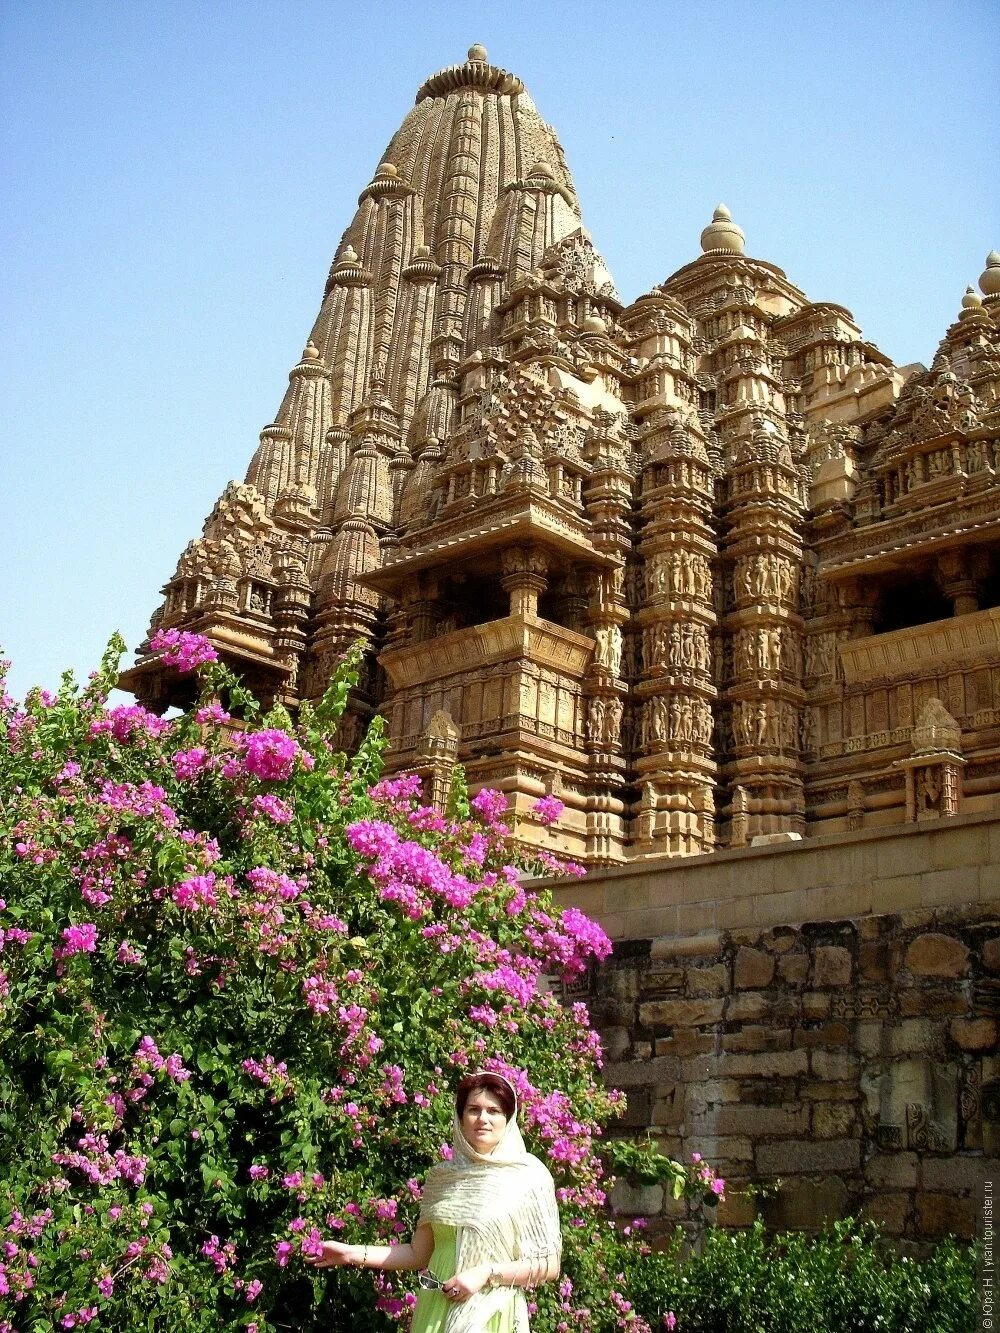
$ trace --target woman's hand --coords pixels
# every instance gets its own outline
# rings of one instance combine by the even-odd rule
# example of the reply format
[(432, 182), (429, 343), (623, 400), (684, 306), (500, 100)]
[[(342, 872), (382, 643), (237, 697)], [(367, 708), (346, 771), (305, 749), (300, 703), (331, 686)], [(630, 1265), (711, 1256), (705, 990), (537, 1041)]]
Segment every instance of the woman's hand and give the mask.
[(466, 1300), (484, 1287), (489, 1279), (492, 1269), (490, 1265), (480, 1265), (455, 1274), (443, 1284), (442, 1292), (446, 1299), (459, 1303)]
[(322, 1242), (321, 1254), (305, 1256), (306, 1262), (320, 1268), (330, 1268), (356, 1264), (360, 1261), (356, 1256), (357, 1247), (334, 1241)]

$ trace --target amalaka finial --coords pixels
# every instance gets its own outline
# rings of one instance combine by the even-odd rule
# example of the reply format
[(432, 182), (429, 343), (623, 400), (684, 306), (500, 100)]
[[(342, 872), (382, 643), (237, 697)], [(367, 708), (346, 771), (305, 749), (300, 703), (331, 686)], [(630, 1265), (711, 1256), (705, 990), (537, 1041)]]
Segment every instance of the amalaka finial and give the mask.
[(467, 58), (470, 63), (488, 63), (488, 57), (486, 48), (482, 45), (477, 43), (471, 46), (469, 49)]
[(745, 238), (741, 228), (732, 221), (732, 215), (725, 204), (719, 203), (714, 211), (712, 222), (702, 231), (700, 240), (703, 252), (713, 253), (743, 254)]
[(971, 286), (968, 286), (964, 295), (961, 303), (963, 310), (973, 310), (982, 308), (982, 302), (979, 296)]
[(310, 340), (306, 345), (302, 354), (302, 361), (314, 361), (319, 359), (320, 355), (319, 350), (314, 343)]
[(360, 261), (358, 255), (352, 244), (348, 244), (343, 251), (339, 263), (356, 264)]
[(392, 162), (386, 161), (380, 164), (375, 174), (379, 178), (394, 178), (398, 177), (398, 169)]
[(979, 280), (980, 289), (985, 296), (990, 297), (1000, 295), (1000, 253), (993, 249), (987, 256), (985, 269)]

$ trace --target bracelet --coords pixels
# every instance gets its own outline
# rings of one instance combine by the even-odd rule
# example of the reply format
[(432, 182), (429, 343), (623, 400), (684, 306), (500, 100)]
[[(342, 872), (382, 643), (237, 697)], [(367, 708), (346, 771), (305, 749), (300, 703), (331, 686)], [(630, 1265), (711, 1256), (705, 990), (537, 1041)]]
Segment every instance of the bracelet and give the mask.
[(364, 1244), (362, 1258), (358, 1261), (357, 1266), (364, 1268), (367, 1267), (368, 1250), (368, 1246)]

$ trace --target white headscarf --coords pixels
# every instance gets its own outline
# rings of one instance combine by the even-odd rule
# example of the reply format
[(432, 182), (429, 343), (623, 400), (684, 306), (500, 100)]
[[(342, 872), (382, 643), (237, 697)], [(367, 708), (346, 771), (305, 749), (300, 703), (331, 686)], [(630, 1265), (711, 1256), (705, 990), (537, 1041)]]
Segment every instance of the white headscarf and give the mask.
[[(561, 1236), (553, 1180), (544, 1163), (527, 1152), (518, 1124), (515, 1093), (515, 1109), (496, 1148), (489, 1154), (481, 1154), (466, 1141), (456, 1107), (453, 1123), (453, 1158), (431, 1169), (426, 1178), (419, 1221), (456, 1227), (456, 1273), (481, 1264), (504, 1266), (518, 1260), (531, 1259), (542, 1277), (553, 1257), (558, 1263), (561, 1252)], [(479, 1333), (489, 1319), (510, 1301), (510, 1289), (486, 1287), (448, 1311), (444, 1333)], [(527, 1309), (522, 1290), (515, 1293), (515, 1331), (528, 1330)]]

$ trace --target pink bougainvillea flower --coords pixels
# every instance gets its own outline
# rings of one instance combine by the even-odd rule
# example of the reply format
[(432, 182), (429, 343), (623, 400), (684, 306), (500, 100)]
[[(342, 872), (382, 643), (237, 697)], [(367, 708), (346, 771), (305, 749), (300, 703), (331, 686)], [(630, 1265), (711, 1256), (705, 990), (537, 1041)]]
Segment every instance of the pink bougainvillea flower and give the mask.
[(533, 808), (534, 815), (543, 824), (550, 825), (557, 821), (564, 813), (565, 805), (561, 800), (554, 796), (548, 795), (537, 800)]
[(151, 639), (149, 645), (152, 652), (162, 654), (163, 663), (185, 673), (195, 670), (198, 666), (218, 661), (218, 653), (208, 639), (201, 635), (173, 628), (165, 631), (157, 631)]
[(488, 824), (495, 824), (508, 807), (508, 801), (505, 793), (484, 787), (470, 802), (470, 806), (483, 821)]
[(92, 923), (83, 923), (65, 928), (61, 933), (64, 945), (54, 951), (58, 957), (63, 958), (84, 952), (91, 953), (95, 952), (98, 936), (97, 926)]
[(243, 756), (242, 761), (244, 770), (249, 774), (265, 781), (278, 781), (288, 779), (294, 770), (296, 759), (301, 756), (305, 766), (311, 765), (311, 758), (304, 753), (296, 739), (283, 730), (271, 728), (244, 734), (237, 739)]

